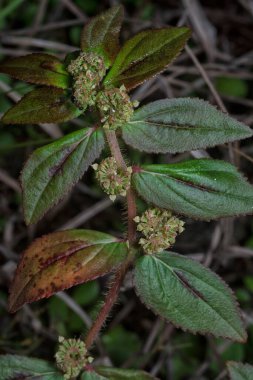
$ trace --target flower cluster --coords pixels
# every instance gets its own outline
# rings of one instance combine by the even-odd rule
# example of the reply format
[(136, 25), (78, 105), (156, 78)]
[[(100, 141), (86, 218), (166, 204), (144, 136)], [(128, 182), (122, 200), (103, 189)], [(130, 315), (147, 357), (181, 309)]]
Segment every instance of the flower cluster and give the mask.
[(171, 211), (164, 210), (157, 208), (147, 209), (140, 217), (138, 215), (134, 220), (137, 224), (137, 230), (143, 233), (145, 237), (140, 239), (139, 243), (143, 248), (146, 253), (150, 254), (159, 252), (163, 250), (171, 247), (175, 242), (177, 235), (183, 232), (184, 228), (184, 222), (172, 215)]
[(60, 370), (64, 373), (64, 378), (68, 380), (69, 379), (76, 378), (84, 368), (86, 365), (91, 363), (94, 359), (87, 355), (87, 350), (84, 342), (79, 339), (66, 339), (63, 337), (59, 337), (59, 342), (60, 344), (57, 352), (55, 356), (57, 365)]
[(97, 94), (96, 104), (101, 114), (101, 121), (105, 129), (115, 130), (121, 125), (129, 121), (134, 111), (134, 107), (138, 106), (138, 102), (134, 102), (132, 103), (128, 95), (124, 86), (119, 87), (121, 88), (115, 88), (105, 89)]
[(92, 166), (96, 172), (96, 176), (101, 186), (104, 190), (109, 196), (112, 201), (114, 201), (117, 195), (126, 196), (127, 191), (130, 187), (132, 169), (133, 168), (129, 167), (125, 170), (119, 167), (114, 157), (109, 157), (104, 160), (99, 164), (93, 164)]
[(101, 81), (106, 73), (106, 69), (102, 58), (97, 55), (93, 53), (82, 52), (76, 59), (72, 60), (68, 67), (68, 72), (72, 75), (74, 79), (73, 88), (73, 94), (78, 107), (85, 109), (88, 105), (91, 106), (95, 104), (96, 100), (98, 86)]

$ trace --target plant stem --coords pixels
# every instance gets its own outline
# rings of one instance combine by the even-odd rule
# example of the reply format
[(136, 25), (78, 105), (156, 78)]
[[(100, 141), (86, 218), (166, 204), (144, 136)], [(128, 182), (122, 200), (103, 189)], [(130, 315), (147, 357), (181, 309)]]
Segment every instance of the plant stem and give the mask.
[[(112, 308), (118, 297), (121, 285), (124, 279), (126, 273), (131, 262), (131, 255), (129, 255), (128, 259), (119, 269), (116, 273), (114, 281), (109, 290), (105, 300), (104, 304), (99, 313), (97, 318), (94, 322), (86, 337), (85, 343), (88, 350), (90, 348), (100, 331)], [(127, 193), (127, 201), (128, 223), (128, 240), (130, 246), (134, 244), (136, 237), (136, 229), (135, 224), (133, 219), (136, 215), (136, 204), (134, 191), (130, 188)], [(127, 169), (127, 165), (122, 155), (116, 135), (115, 131), (107, 131), (106, 134), (107, 140), (112, 154), (119, 166), (125, 170)]]
[[(136, 204), (134, 191), (130, 188), (127, 193), (127, 200), (128, 222), (128, 237), (129, 243), (130, 245), (134, 243), (136, 238), (136, 229), (135, 224), (133, 220), (135, 218), (136, 214)], [(106, 137), (112, 154), (116, 161), (119, 166), (125, 170), (127, 169), (127, 165), (122, 155), (120, 148), (115, 131), (106, 131)]]
[(106, 296), (104, 304), (99, 313), (96, 319), (88, 333), (85, 340), (86, 348), (89, 349), (92, 345), (94, 341), (99, 333), (100, 330), (104, 324), (112, 308), (118, 297), (118, 296), (123, 279), (124, 279), (127, 268), (128, 267), (124, 266), (119, 269), (115, 276), (115, 279), (108, 292)]
[(113, 131), (109, 131), (111, 130), (105, 132), (108, 143), (109, 147), (110, 147), (111, 153), (115, 159), (118, 165), (119, 166), (125, 170), (127, 169), (127, 166), (122, 155), (117, 138), (116, 133)]
[(136, 206), (136, 202), (135, 195), (133, 189), (130, 188), (127, 193), (127, 200), (128, 220), (128, 240), (130, 245), (131, 245), (135, 242), (136, 238), (136, 228), (135, 224), (134, 219), (136, 216), (136, 211), (137, 213)]

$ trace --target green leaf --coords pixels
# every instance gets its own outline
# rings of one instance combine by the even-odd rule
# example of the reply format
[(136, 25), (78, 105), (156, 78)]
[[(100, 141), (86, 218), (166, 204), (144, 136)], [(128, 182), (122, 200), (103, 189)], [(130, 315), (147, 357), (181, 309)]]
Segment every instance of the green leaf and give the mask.
[(122, 132), (125, 142), (135, 148), (145, 152), (166, 153), (176, 153), (209, 147), (253, 136), (250, 128), (225, 114), (219, 111), (208, 103), (199, 99), (179, 98), (177, 99), (171, 99), (159, 100), (148, 104), (137, 110), (130, 121), (122, 128)]
[(98, 158), (104, 146), (104, 139), (102, 130), (99, 129), (85, 128), (65, 136), (50, 144), (35, 150), (26, 163), (21, 176), (21, 180), (23, 191), (23, 204), (25, 220), (27, 224), (36, 223), (49, 209), (60, 201), (73, 187), (96, 158)]
[(175, 59), (182, 49), (190, 35), (190, 30), (185, 27), (174, 27), (172, 28), (167, 28), (148, 30), (140, 32), (126, 42), (120, 51), (112, 67), (104, 81), (106, 86), (118, 86), (124, 84), (128, 90), (133, 88), (162, 71)]
[(79, 116), (83, 111), (76, 107), (66, 95), (65, 91), (62, 89), (42, 87), (32, 91), (27, 94), (15, 105), (5, 113), (1, 120), (4, 124), (25, 124), (29, 123), (33, 124), (44, 123), (57, 123), (70, 120)]
[(11, 76), (17, 79), (36, 84), (52, 86), (62, 88), (64, 89), (69, 87), (70, 83), (70, 76), (66, 71), (63, 64), (54, 56), (42, 53), (35, 53), (24, 56), (12, 58), (1, 64), (0, 65), (0, 72)]
[(96, 371), (110, 380), (153, 380), (157, 379), (155, 378), (144, 371), (140, 370), (129, 369), (125, 369), (106, 367), (101, 367), (103, 366), (99, 367), (96, 367)]
[(133, 181), (135, 187), (140, 196), (145, 200), (159, 207), (172, 210), (177, 213), (182, 214), (199, 219), (208, 220), (228, 216), (248, 214), (253, 212), (253, 188), (236, 169), (233, 165), (223, 161), (207, 159), (200, 159), (185, 161), (180, 163), (164, 165), (144, 165), (139, 168), (134, 168)]
[(107, 67), (111, 66), (120, 48), (119, 43), (119, 34), (121, 27), (123, 16), (124, 11), (122, 5), (118, 5), (113, 7), (107, 11), (91, 19), (91, 20), (84, 28), (81, 37), (81, 49), (85, 51), (89, 51), (94, 52), (100, 55), (104, 58)]
[(138, 294), (147, 307), (151, 309), (157, 314), (163, 317), (177, 326), (194, 333), (206, 334), (210, 333), (217, 337), (222, 337), (241, 342), (246, 342), (247, 335), (241, 320), (237, 306), (232, 292), (224, 282), (214, 273), (200, 264), (186, 257), (170, 252), (163, 252), (158, 254), (144, 256), (137, 260), (135, 271), (135, 285)]
[(24, 253), (17, 269), (13, 283), (11, 287), (9, 301), (9, 311), (14, 312), (27, 303), (47, 297), (57, 292), (94, 279), (112, 271), (126, 259), (128, 251), (126, 242), (104, 233), (88, 230), (71, 230), (67, 231), (56, 232), (42, 237), (33, 242), (30, 246)]
[(64, 380), (64, 378), (52, 364), (46, 361), (40, 359), (30, 358), (24, 356), (10, 355), (0, 355), (0, 380), (20, 380), (18, 379), (26, 380), (33, 380), (36, 376), (36, 380)]
[(229, 375), (231, 380), (252, 380), (253, 378), (253, 366), (252, 366), (248, 364), (244, 364), (236, 362), (231, 361), (227, 363), (227, 364)]
[(81, 380), (106, 380), (106, 378), (99, 375), (96, 372), (92, 371), (88, 371), (84, 372), (81, 376)]

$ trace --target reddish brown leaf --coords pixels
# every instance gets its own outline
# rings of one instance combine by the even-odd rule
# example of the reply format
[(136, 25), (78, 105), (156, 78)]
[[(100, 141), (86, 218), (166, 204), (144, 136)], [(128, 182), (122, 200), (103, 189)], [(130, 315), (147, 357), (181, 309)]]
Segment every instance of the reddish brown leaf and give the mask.
[(106, 65), (109, 67), (112, 63), (116, 56), (120, 48), (119, 41), (119, 34), (123, 18), (123, 9), (122, 5), (118, 5), (113, 7), (107, 11), (91, 19), (91, 21), (84, 27), (81, 38), (81, 46), (82, 50), (91, 51), (95, 52), (102, 56), (105, 60)]
[(36, 240), (24, 253), (18, 266), (10, 292), (9, 303), (9, 311), (14, 312), (27, 303), (43, 298), (48, 297), (57, 292), (75, 285), (92, 280), (111, 271), (125, 260), (128, 251), (126, 242), (107, 234), (95, 231), (85, 230), (70, 230), (50, 234)]
[(111, 69), (107, 75), (104, 81), (105, 86), (118, 86), (122, 84), (129, 90), (137, 86), (146, 80), (163, 71), (175, 59), (182, 49), (190, 36), (190, 30), (185, 27), (176, 27), (172, 28), (167, 28), (148, 30), (140, 32), (127, 41), (125, 43), (116, 58)]
[(54, 56), (42, 53), (35, 53), (24, 56), (12, 58), (7, 60), (0, 65), (0, 72), (7, 74), (17, 79), (31, 83), (52, 86), (62, 88), (67, 88), (70, 83), (70, 76), (66, 71), (63, 64)]
[(20, 101), (6, 112), (2, 118), (1, 121), (6, 124), (25, 124), (30, 123), (34, 124), (43, 123), (57, 123), (66, 121), (78, 117), (83, 111), (77, 108), (67, 96), (66, 92), (62, 89), (56, 88), (41, 87), (34, 90), (25, 95)]

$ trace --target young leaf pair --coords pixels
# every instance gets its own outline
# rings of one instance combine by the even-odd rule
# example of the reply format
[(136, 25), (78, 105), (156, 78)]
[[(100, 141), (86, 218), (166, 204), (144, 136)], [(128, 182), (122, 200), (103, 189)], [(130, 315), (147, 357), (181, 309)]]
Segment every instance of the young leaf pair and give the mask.
[[(123, 6), (115, 6), (105, 13), (94, 18), (84, 27), (81, 37), (81, 51), (96, 53), (103, 58), (106, 68), (111, 68), (103, 80), (103, 87), (119, 87), (123, 85), (129, 90), (163, 70), (179, 53), (190, 35), (189, 29), (184, 27), (167, 28), (143, 31), (131, 38), (120, 49), (119, 34), (123, 18)], [(36, 85), (49, 86), (54, 88), (42, 87), (34, 90), (26, 95), (2, 117), (2, 122), (9, 124), (21, 124), (54, 123), (65, 122), (81, 115), (85, 109), (79, 109), (72, 100), (72, 89), (73, 79), (67, 70), (68, 64), (81, 52), (77, 51), (68, 55), (62, 64), (55, 56), (42, 53), (31, 54), (23, 57), (12, 58), (0, 65), (0, 72), (10, 75), (17, 79), (23, 80)]]

